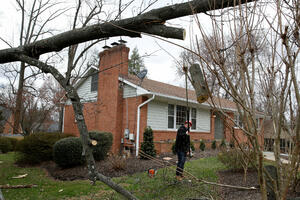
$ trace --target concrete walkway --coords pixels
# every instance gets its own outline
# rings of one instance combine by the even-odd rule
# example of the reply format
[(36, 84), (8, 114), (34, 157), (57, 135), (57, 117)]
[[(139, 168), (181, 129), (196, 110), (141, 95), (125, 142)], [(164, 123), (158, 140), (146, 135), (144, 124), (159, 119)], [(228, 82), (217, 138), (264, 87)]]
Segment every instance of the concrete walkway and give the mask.
[[(274, 152), (263, 152), (264, 158), (271, 161), (275, 161), (275, 159)], [(281, 157), (281, 162), (285, 164), (288, 164), (290, 162), (288, 160)], [(284, 155), (286, 155), (285, 153)]]

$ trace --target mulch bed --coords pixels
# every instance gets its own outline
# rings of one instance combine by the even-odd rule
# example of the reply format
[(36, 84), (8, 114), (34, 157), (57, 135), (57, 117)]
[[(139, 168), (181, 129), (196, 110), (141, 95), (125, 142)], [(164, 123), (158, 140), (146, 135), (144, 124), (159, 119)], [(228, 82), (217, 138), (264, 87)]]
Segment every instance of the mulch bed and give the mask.
[[(242, 171), (225, 170), (223, 171), (219, 171), (218, 176), (219, 174), (219, 183), (237, 186), (250, 187), (252, 187), (259, 188), (257, 176), (257, 172), (253, 170), (248, 171), (246, 179), (244, 181), (244, 172)], [(261, 198), (260, 191), (258, 190), (241, 190), (232, 188), (224, 187), (220, 187), (218, 192), (219, 192), (221, 199), (240, 200), (240, 199), (247, 200), (260, 200)]]
[[(96, 167), (99, 172), (106, 176), (111, 177), (117, 177), (121, 176), (130, 175), (140, 172), (146, 172), (150, 168), (159, 168), (164, 167), (158, 163), (151, 160), (147, 160), (139, 159), (133, 157), (127, 159), (124, 170), (113, 170), (112, 165), (109, 159), (103, 160), (105, 161), (96, 162)], [(257, 180), (257, 172), (254, 170), (249, 170), (247, 173), (247, 177), (244, 181), (244, 173), (241, 169), (241, 171), (224, 170), (225, 171), (219, 171), (218, 175), (219, 177), (219, 183), (231, 185), (241, 186), (248, 187), (254, 187), (259, 188)], [(69, 180), (88, 179), (88, 171), (86, 166), (80, 166), (69, 169), (63, 169), (59, 167), (53, 162), (45, 162), (40, 166), (45, 169), (49, 175), (49, 176), (59, 180)], [(232, 188), (224, 187), (217, 187), (218, 192), (220, 199), (225, 200), (229, 199), (232, 200), (261, 200), (260, 190), (241, 190)], [(187, 159), (192, 160), (208, 157), (215, 156), (218, 154), (218, 151), (210, 150), (199, 151), (194, 154), (194, 157)], [(162, 159), (164, 157), (170, 157), (173, 159), (169, 162), (173, 162), (174, 166), (177, 159), (177, 156), (171, 153), (159, 155), (158, 159)], [(296, 193), (292, 192), (294, 193), (290, 193), (291, 196), (300, 196), (300, 193)]]
[[(129, 157), (131, 158), (127, 158), (124, 170), (113, 170), (113, 165), (109, 159), (102, 161), (96, 162), (96, 167), (99, 172), (106, 176), (111, 177), (118, 177), (122, 176), (129, 175), (140, 172), (146, 172), (150, 168), (160, 168), (164, 167), (160, 164), (151, 160), (138, 159), (134, 157)], [(49, 175), (55, 179), (64, 180), (69, 180), (88, 179), (88, 170), (86, 166), (79, 166), (69, 169), (63, 169), (57, 166), (54, 162), (50, 161), (51, 162), (45, 162), (40, 166), (45, 169)], [(212, 150), (205, 150), (207, 151), (196, 152), (193, 157), (187, 160), (193, 160), (201, 158), (210, 157), (215, 155), (219, 152)], [(170, 163), (176, 164), (177, 156), (171, 153), (166, 153), (161, 155), (157, 158), (162, 160), (162, 158), (167, 157), (173, 158)]]

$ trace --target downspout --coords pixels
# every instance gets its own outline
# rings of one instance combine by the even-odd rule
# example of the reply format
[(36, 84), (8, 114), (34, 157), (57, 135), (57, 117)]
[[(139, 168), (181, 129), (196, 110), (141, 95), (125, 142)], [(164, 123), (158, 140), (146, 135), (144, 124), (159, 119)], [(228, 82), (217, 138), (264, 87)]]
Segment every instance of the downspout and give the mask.
[(138, 156), (139, 148), (139, 137), (140, 121), (140, 108), (151, 101), (155, 98), (155, 94), (153, 94), (153, 96), (149, 99), (138, 106), (137, 111), (137, 129), (136, 144), (136, 157)]
[(62, 116), (62, 133), (64, 133), (64, 127), (65, 113), (65, 106), (63, 107)]

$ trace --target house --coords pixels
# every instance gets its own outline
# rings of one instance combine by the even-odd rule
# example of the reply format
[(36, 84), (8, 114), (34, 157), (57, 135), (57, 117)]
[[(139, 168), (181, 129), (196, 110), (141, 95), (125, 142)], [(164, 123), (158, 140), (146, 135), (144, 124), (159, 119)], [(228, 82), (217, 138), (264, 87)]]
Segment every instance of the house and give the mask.
[[(274, 151), (274, 144), (277, 137), (277, 134), (275, 134), (274, 125), (275, 122), (271, 119), (267, 119), (269, 120), (265, 120), (264, 125), (263, 123), (264, 129), (264, 150), (269, 151)], [(292, 134), (292, 130), (290, 130), (290, 132), (287, 130), (283, 129), (281, 130), (280, 139), (280, 152), (282, 153), (286, 153), (291, 152), (292, 149), (294, 145), (295, 138), (295, 134)], [(290, 128), (293, 128), (293, 126), (290, 126)]]
[[(180, 87), (152, 80), (146, 78), (142, 80), (133, 75), (128, 74), (128, 59), (129, 49), (124, 45), (119, 45), (103, 51), (99, 54), (100, 60), (99, 65), (99, 69), (91, 68), (75, 86), (84, 106), (84, 115), (88, 130), (97, 130), (110, 132), (114, 135), (112, 151), (117, 152), (127, 149), (138, 152), (138, 148), (143, 140), (143, 130), (149, 125), (153, 130), (155, 147), (158, 153), (167, 152), (171, 152), (171, 147), (176, 137), (177, 128), (186, 120), (186, 113), (187, 105), (185, 89)], [(226, 112), (227, 116), (215, 111), (210, 104), (210, 101), (200, 104), (196, 100), (195, 92), (192, 90), (188, 90), (188, 94), (190, 111), (190, 119), (193, 123), (191, 130), (191, 138), (198, 147), (200, 140), (208, 141), (225, 139), (230, 142), (232, 130), (234, 131), (241, 142), (246, 141), (246, 138), (240, 129), (234, 128), (234, 124), (231, 119), (235, 118), (236, 107), (233, 102), (225, 99), (215, 99), (215, 102)], [(79, 135), (73, 110), (70, 100), (68, 100), (64, 109), (64, 132)]]
[[(0, 106), (1, 115), (0, 128), (0, 133), (8, 135), (12, 135), (13, 133), (13, 128), (14, 118), (11, 110), (7, 108), (4, 106)], [(22, 130), (20, 125), (18, 130)], [(18, 131), (20, 132), (22, 131)]]

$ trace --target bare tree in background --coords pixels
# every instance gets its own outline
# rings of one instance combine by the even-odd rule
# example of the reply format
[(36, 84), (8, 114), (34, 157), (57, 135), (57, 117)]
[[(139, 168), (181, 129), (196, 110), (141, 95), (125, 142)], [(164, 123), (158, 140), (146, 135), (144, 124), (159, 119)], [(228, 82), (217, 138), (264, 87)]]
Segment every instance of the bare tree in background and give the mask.
[[(32, 133), (40, 131), (45, 122), (49, 122), (52, 121), (52, 117), (54, 113), (56, 106), (52, 101), (55, 99), (49, 98), (48, 92), (44, 87), (36, 89), (29, 87), (24, 87), (22, 97), (22, 110), (21, 115), (23, 116), (20, 120), (19, 125), (22, 130), (22, 135), (26, 136)], [(17, 98), (15, 93), (13, 93), (13, 88), (9, 85), (5, 85), (7, 86), (2, 87), (0, 91), (1, 96), (0, 99), (0, 104), (6, 109), (10, 110), (10, 114), (14, 112), (16, 99)], [(8, 122), (11, 127), (13, 127), (13, 122), (6, 120), (7, 124)], [(29, 86), (25, 81), (24, 85)]]
[[(195, 0), (187, 3), (182, 3), (151, 10), (130, 18), (95, 24), (65, 32), (46, 39), (41, 40), (18, 47), (0, 50), (0, 63), (5, 63), (17, 61), (22, 61), (38, 68), (45, 73), (51, 73), (54, 77), (66, 91), (66, 96), (71, 100), (73, 107), (77, 124), (83, 144), (83, 151), (87, 159), (88, 168), (91, 181), (100, 180), (124, 196), (129, 199), (137, 199), (134, 195), (119, 185), (114, 183), (110, 178), (104, 176), (95, 170), (95, 163), (90, 146), (91, 142), (88, 135), (88, 132), (84, 118), (82, 104), (75, 88), (70, 83), (71, 71), (69, 68), (65, 77), (55, 66), (48, 64), (38, 58), (43, 54), (60, 51), (64, 48), (84, 42), (96, 39), (103, 39), (108, 37), (121, 36), (140, 37), (142, 33), (155, 35), (167, 38), (184, 39), (185, 33), (183, 29), (166, 26), (165, 21), (176, 18), (189, 15), (196, 13), (205, 12), (216, 9), (221, 9), (225, 7), (229, 7), (236, 6), (235, 1), (230, 0), (225, 3), (220, 1), (212, 1), (208, 0), (202, 1)], [(250, 2), (241, 0), (240, 3)]]
[[(286, 199), (291, 185), (298, 171), (300, 140), (300, 118), (300, 108), (299, 81), (297, 75), (300, 49), (299, 36), (299, 1), (282, 1), (279, 0), (267, 3), (258, 3), (215, 12), (210, 12), (213, 30), (205, 32), (205, 27), (201, 26), (201, 21), (197, 17), (200, 34), (204, 45), (196, 45), (207, 50), (207, 54), (200, 50), (193, 52), (199, 57), (201, 66), (215, 76), (220, 87), (229, 94), (236, 104), (240, 118), (243, 123), (243, 127), (239, 124), (223, 110), (219, 110), (237, 126), (242, 129), (256, 154), (256, 161), (262, 199), (267, 199), (267, 182), (272, 185), (275, 199)], [(259, 100), (264, 102), (264, 121), (268, 114), (272, 121), (275, 138), (274, 150), (276, 163), (276, 178), (264, 167), (263, 150), (263, 132), (257, 119), (258, 95), (263, 95)], [(280, 139), (285, 131), (294, 141), (294, 147), (290, 153), (289, 164), (283, 164), (280, 158)], [(235, 138), (235, 131), (232, 129), (232, 137)]]
[(63, 110), (66, 100), (65, 91), (55, 79), (53, 79), (53, 77), (48, 76), (42, 86), (40, 90), (42, 90), (44, 93), (45, 99), (47, 99), (48, 103), (52, 105), (52, 108), (54, 113), (52, 113), (52, 119), (53, 117), (55, 122), (58, 115), (58, 131), (61, 132), (62, 132), (63, 127)]
[[(62, 14), (66, 10), (63, 8), (58, 8), (62, 2), (54, 1), (51, 2), (46, 0), (33, 0), (29, 3), (22, 0), (15, 0), (17, 7), (16, 9), (20, 12), (20, 21), (19, 46), (22, 46), (36, 41), (40, 39), (50, 35), (51, 29), (46, 26)], [(19, 127), (22, 116), (22, 107), (24, 84), (26, 80), (30, 78), (35, 77), (41, 72), (23, 62), (21, 62), (19, 66), (17, 65), (10, 65), (8, 69), (4, 70), (7, 72), (14, 73), (18, 78), (18, 86), (16, 92), (16, 102), (14, 112), (14, 118), (13, 133), (15, 134), (19, 132)], [(8, 45), (8, 46), (13, 47), (13, 44), (12, 44), (4, 38), (0, 37), (0, 39)], [(53, 13), (48, 13), (48, 9), (54, 9), (52, 8), (57, 7)], [(27, 70), (28, 74), (26, 74), (26, 68), (30, 68), (30, 70)], [(28, 4), (30, 7), (28, 8)]]
[[(205, 45), (205, 41), (195, 38), (195, 40), (191, 46), (193, 46), (189, 50), (185, 49), (181, 52), (180, 56), (180, 60), (176, 61), (177, 74), (180, 77), (184, 75), (184, 71), (182, 69), (183, 66), (189, 67), (193, 64), (197, 63), (202, 65), (202, 69), (206, 79), (207, 85), (210, 91), (212, 96), (217, 96), (223, 98), (232, 100), (227, 90), (228, 86), (224, 84), (225, 89), (220, 86), (219, 82), (226, 84), (224, 77), (219, 77), (218, 80), (214, 73), (219, 73), (220, 69), (215, 65), (214, 60), (209, 52), (218, 50), (216, 49), (207, 49)], [(229, 76), (233, 80), (236, 75), (236, 71), (231, 67), (233, 66), (229, 63), (227, 65), (227, 70), (230, 71)], [(204, 64), (198, 55), (201, 55), (206, 62)], [(206, 38), (212, 42), (216, 42), (214, 38)], [(215, 44), (210, 47), (217, 47), (217, 44)], [(211, 67), (204, 67), (208, 64)], [(229, 54), (230, 57), (233, 54)]]

